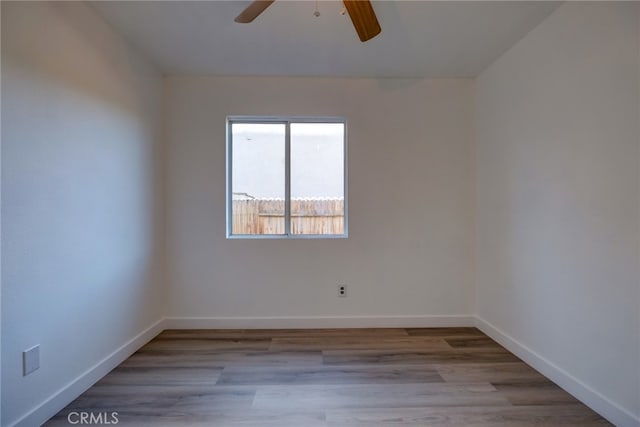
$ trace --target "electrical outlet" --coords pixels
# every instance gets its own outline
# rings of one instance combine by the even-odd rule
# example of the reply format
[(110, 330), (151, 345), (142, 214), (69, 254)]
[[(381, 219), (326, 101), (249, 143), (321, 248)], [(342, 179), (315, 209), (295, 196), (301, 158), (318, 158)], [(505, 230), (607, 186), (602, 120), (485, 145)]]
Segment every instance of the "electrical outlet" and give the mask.
[(345, 284), (342, 284), (338, 285), (338, 296), (341, 297), (346, 297), (347, 295), (347, 285)]
[(36, 370), (40, 368), (40, 345), (36, 345), (22, 352), (23, 360), (23, 376), (28, 375)]

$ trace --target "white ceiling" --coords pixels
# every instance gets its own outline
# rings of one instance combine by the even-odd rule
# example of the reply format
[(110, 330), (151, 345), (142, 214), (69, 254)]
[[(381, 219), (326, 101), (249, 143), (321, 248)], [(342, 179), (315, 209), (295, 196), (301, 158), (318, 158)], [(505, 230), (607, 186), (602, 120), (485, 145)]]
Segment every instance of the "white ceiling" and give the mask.
[(338, 76), (359, 77), (474, 77), (558, 7), (559, 2), (533, 1), (464, 2), (454, 1), (374, 1), (373, 5), (382, 28), (381, 35), (365, 43), (359, 42), (348, 15), (340, 16), (341, 2), (319, 1), (320, 18), (313, 17), (315, 2), (278, 0), (251, 24), (234, 23), (234, 18), (250, 1), (97, 1), (92, 3), (101, 15), (167, 73), (234, 75)]

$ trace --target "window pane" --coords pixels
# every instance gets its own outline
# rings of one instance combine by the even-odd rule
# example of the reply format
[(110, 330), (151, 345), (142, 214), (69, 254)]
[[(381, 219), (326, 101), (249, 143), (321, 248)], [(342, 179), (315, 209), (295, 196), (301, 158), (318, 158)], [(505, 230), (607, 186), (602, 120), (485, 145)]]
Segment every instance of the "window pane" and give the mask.
[(285, 193), (285, 124), (277, 123), (266, 124), (232, 123), (232, 234), (285, 234), (285, 212), (284, 203)]
[(291, 188), (291, 234), (327, 235), (344, 234), (344, 123), (292, 123), (290, 130)]

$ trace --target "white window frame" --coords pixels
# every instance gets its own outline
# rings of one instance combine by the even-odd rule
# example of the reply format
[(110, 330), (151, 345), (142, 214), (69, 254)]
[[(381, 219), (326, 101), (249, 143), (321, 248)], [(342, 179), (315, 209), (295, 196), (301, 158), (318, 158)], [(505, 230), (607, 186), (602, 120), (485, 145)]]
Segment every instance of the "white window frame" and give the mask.
[[(342, 117), (302, 116), (228, 116), (226, 129), (226, 239), (341, 239), (348, 237), (348, 192), (347, 167), (348, 163), (347, 124), (346, 119)], [(343, 138), (343, 156), (344, 234), (291, 234), (291, 179), (290, 172), (291, 168), (290, 155), (290, 127), (292, 123), (339, 123), (343, 124), (344, 133)], [(264, 124), (285, 124), (285, 234), (232, 234), (232, 220), (233, 215), (232, 208), (232, 173), (233, 155), (232, 126), (235, 123)]]

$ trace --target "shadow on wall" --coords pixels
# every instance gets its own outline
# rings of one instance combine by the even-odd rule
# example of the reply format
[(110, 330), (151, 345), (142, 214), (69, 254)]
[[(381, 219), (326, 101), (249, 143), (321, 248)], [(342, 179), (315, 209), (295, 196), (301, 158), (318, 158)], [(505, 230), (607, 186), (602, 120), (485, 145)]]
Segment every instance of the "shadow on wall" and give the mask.
[[(117, 36), (109, 26), (88, 5), (74, 2), (50, 2), (46, 8), (46, 13), (38, 3), (23, 3), (18, 6), (13, 6), (9, 3), (2, 3), (2, 54), (3, 64), (10, 63), (14, 66), (20, 66), (22, 72), (41, 74), (40, 78), (55, 80), (91, 99), (98, 99), (107, 104), (115, 106), (137, 116), (143, 114), (146, 106), (139, 101), (144, 98), (142, 91), (151, 84), (137, 71), (141, 63), (137, 53), (133, 52), (122, 38)], [(29, 35), (29, 31), (38, 32), (29, 21), (33, 20), (34, 14), (47, 14), (47, 20), (58, 25), (51, 25), (58, 33), (55, 40)], [(19, 32), (27, 32), (21, 37), (12, 37)], [(64, 41), (65, 50), (59, 48), (60, 40)]]

